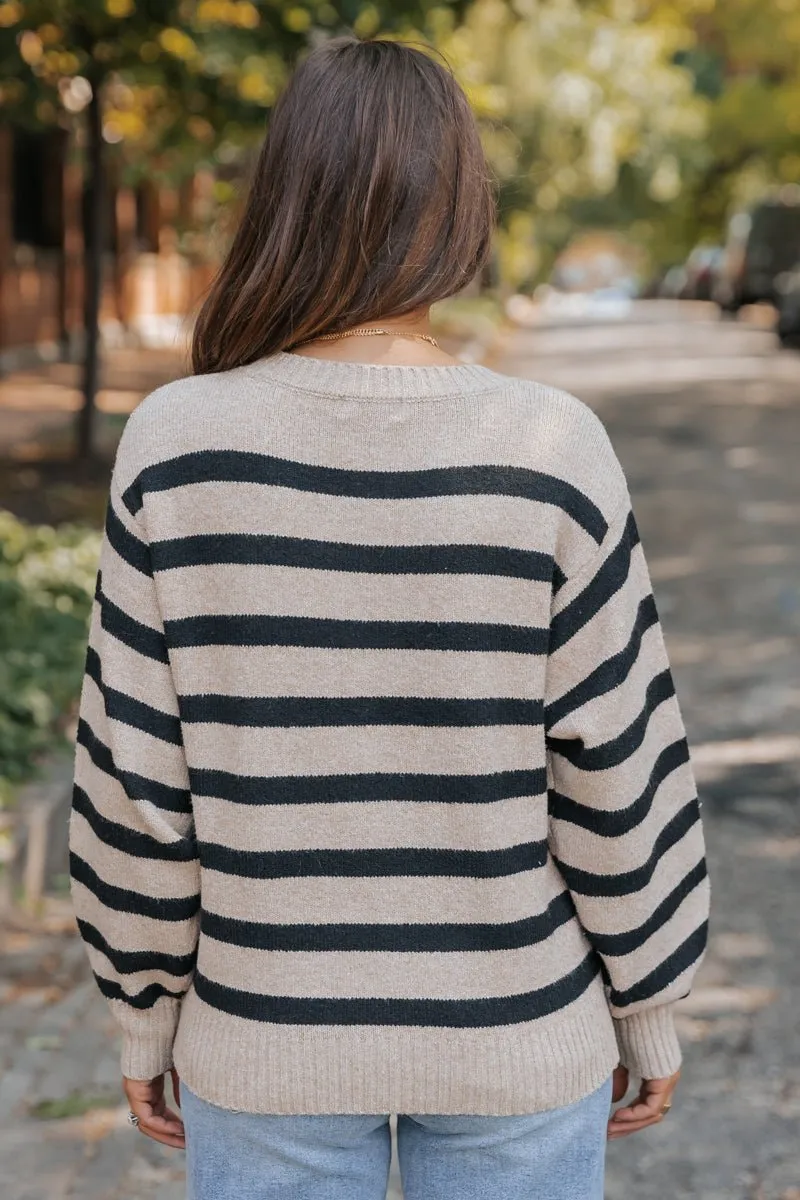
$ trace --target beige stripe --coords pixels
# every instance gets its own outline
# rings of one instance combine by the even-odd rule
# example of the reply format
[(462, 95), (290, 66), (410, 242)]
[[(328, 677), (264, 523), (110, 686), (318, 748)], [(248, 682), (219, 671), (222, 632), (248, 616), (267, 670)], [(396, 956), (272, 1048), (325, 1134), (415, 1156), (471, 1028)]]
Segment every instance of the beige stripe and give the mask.
[(107, 632), (94, 626), (89, 643), (100, 655), (102, 676), (106, 684), (130, 696), (171, 715), (177, 715), (178, 711), (173, 679), (168, 664), (162, 663), (145, 656)]
[(101, 587), (104, 595), (131, 617), (154, 630), (163, 631), (163, 625), (157, 601), (156, 592), (153, 581), (131, 566), (119, 555), (109, 541), (104, 540), (100, 566), (102, 574)]
[(658, 906), (703, 857), (703, 849), (699, 826), (695, 825), (680, 841), (664, 854), (657, 864), (649, 883), (638, 891), (619, 897), (589, 896), (579, 893), (574, 894), (581, 921), (585, 928), (594, 932), (613, 934), (634, 930), (650, 919)]
[[(558, 615), (568, 607), (574, 599), (588, 589), (602, 567), (616, 550), (621, 539), (627, 516), (627, 512), (618, 515), (615, 525), (607, 532), (604, 548), (595, 547), (595, 552), (579, 566), (578, 570), (573, 569), (569, 574), (569, 579), (558, 592), (553, 605), (553, 615)], [(626, 584), (609, 599), (608, 604), (599, 610), (601, 614), (608, 605), (612, 605), (622, 597), (629, 605), (633, 593), (639, 591), (643, 597), (651, 590), (644, 577), (646, 566), (642, 544), (638, 543), (631, 551), (631, 562)], [(589, 627), (589, 622), (574, 638), (581, 637)], [(599, 614), (595, 614), (594, 621)]]
[[(662, 1005), (676, 1002), (682, 999), (688, 994), (695, 975), (704, 955), (700, 959), (693, 963), (658, 994), (658, 1003)], [(609, 1005), (612, 1016), (616, 1018), (623, 1018), (631, 1016), (638, 1011), (643, 1011), (654, 1006), (653, 999), (621, 1008), (613, 1004)]]
[(185, 862), (140, 858), (107, 845), (100, 840), (82, 814), (73, 811), (70, 820), (71, 847), (77, 855), (90, 864), (100, 878), (111, 885), (154, 898), (180, 899), (197, 894), (199, 867), (196, 858)]
[(534, 769), (544, 765), (545, 751), (541, 727), (511, 726), (461, 727), (434, 727), (387, 725), (260, 728), (188, 723), (182, 727), (187, 754), (194, 766), (220, 769), (254, 775), (287, 775), (391, 771), (437, 773), (464, 773), (517, 769)]
[[(639, 716), (645, 701), (647, 688), (656, 675), (663, 671), (666, 664), (660, 653), (660, 634), (652, 627), (644, 636), (640, 650), (626, 677), (612, 689), (576, 708), (549, 727), (548, 733), (557, 737), (579, 736), (589, 748), (610, 740), (627, 728)], [(612, 657), (615, 652), (610, 646), (603, 645), (603, 659)], [(548, 688), (552, 681), (552, 665), (548, 662)], [(583, 664), (585, 677), (589, 675), (588, 664)], [(552, 693), (548, 693), (548, 703), (552, 703)]]
[[(637, 546), (632, 553), (627, 583), (608, 600), (565, 644), (554, 651), (550, 659), (553, 695), (560, 696), (585, 678), (593, 668), (624, 647), (629, 640), (638, 611), (639, 601), (650, 593), (641, 546)], [(574, 580), (568, 583), (558, 592), (556, 603), (558, 611), (563, 610), (570, 601), (590, 586), (592, 577), (582, 579), (582, 587)]]
[(131, 997), (144, 990), (153, 983), (159, 984), (174, 993), (185, 991), (192, 979), (194, 970), (178, 977), (164, 970), (156, 969), (127, 973), (119, 973), (104, 953), (91, 945), (87, 945), (87, 953), (91, 967), (101, 977), (111, 981), (119, 982), (125, 994)]
[(546, 908), (550, 901), (565, 890), (563, 880), (552, 863), (539, 869), (494, 879), (450, 877), (296, 877), (268, 880), (247, 879), (204, 869), (201, 873), (201, 890), (204, 907), (220, 915), (266, 923), (284, 923), (289, 919), (300, 922), (364, 922), (394, 923), (427, 921), (496, 922), (520, 920)]
[(199, 914), (191, 919), (180, 921), (161, 920), (153, 917), (115, 910), (104, 905), (90, 890), (74, 878), (71, 882), (71, 894), (76, 912), (79, 917), (97, 928), (115, 948), (124, 951), (152, 950), (156, 952), (174, 954), (190, 953), (197, 940), (199, 925)]
[[(536, 545), (553, 544), (555, 527), (561, 514), (552, 506), (520, 497), (497, 495), (463, 495), (381, 499), (322, 494), (278, 486), (230, 482), (204, 482), (146, 495), (148, 522), (153, 529), (180, 529), (183, 536), (202, 533), (271, 534), (275, 536), (309, 538), (366, 545), (483, 544), (530, 548), (534, 529)], [(589, 551), (597, 545), (582, 529)]]
[(545, 798), (515, 797), (492, 803), (461, 804), (393, 801), (235, 806), (229, 802), (205, 796), (195, 802), (198, 839), (223, 844), (235, 849), (254, 850), (336, 849), (410, 847), (491, 850), (531, 841), (543, 840), (547, 835), (547, 812)]
[(178, 788), (188, 788), (188, 773), (182, 747), (164, 741), (117, 720), (111, 720), (106, 716), (102, 696), (93, 680), (87, 675), (84, 679), (81, 714), (88, 723), (97, 737), (111, 749), (117, 769), (134, 772)]
[(648, 783), (656, 759), (663, 750), (685, 735), (677, 703), (674, 696), (658, 706), (651, 716), (641, 745), (622, 764), (602, 770), (582, 770), (557, 753), (550, 755), (557, 790), (582, 803), (611, 811), (626, 807), (643, 792)]
[(297, 997), (466, 999), (512, 995), (554, 984), (583, 961), (590, 947), (577, 921), (573, 920), (555, 930), (545, 942), (515, 950), (431, 953), (401, 952), (317, 952), (255, 951), (216, 941), (204, 935), (199, 945), (198, 970), (210, 979), (229, 986), (232, 980), (244, 991)]
[(163, 610), (171, 619), (208, 614), (287, 614), (295, 616), (340, 619), (488, 622), (532, 625), (535, 612), (545, 613), (550, 584), (504, 576), (445, 574), (383, 574), (274, 565), (223, 564), (214, 566), (188, 566), (159, 572), (156, 580)]
[(707, 877), (687, 896), (673, 916), (640, 948), (627, 956), (609, 958), (609, 966), (613, 972), (614, 986), (618, 991), (624, 991), (640, 981), (653, 968), (652, 964), (663, 962), (686, 941), (698, 927), (701, 921), (700, 909), (708, 904), (709, 885)]
[(541, 699), (545, 659), (524, 654), (469, 651), (432, 651), (405, 649), (363, 649), (280, 646), (252, 647), (208, 647), (172, 649), (171, 658), (176, 688), (181, 695), (214, 691), (224, 694), (258, 696), (279, 690), (281, 695), (352, 696), (379, 695), (475, 698), (500, 696)]
[(192, 831), (193, 821), (192, 814), (163, 810), (147, 801), (130, 798), (119, 781), (95, 765), (85, 747), (78, 744), (75, 757), (75, 782), (85, 790), (98, 813), (110, 820), (168, 842), (187, 836)]
[(580, 869), (596, 872), (603, 871), (609, 874), (632, 869), (648, 859), (657, 835), (685, 804), (693, 794), (693, 780), (689, 766), (684, 764), (663, 780), (656, 792), (652, 807), (644, 820), (626, 833), (608, 837), (555, 817), (551, 818), (551, 835), (559, 858)]

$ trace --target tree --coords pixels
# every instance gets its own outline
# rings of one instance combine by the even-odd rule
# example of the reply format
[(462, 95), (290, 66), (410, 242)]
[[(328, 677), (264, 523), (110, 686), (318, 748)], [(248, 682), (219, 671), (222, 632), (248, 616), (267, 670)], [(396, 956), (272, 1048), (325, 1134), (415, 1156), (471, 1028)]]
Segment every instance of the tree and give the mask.
[(483, 126), (485, 145), (499, 182), (502, 220), (499, 241), (505, 276), (518, 285), (529, 284), (546, 270), (577, 227), (598, 225), (624, 229), (646, 243), (667, 217), (699, 152), (705, 128), (707, 102), (695, 93), (693, 75), (674, 58), (688, 40), (684, 27), (630, 20), (619, 5), (582, 4), (579, 0), (519, 0), (512, 6), (499, 0), (475, 0), (459, 24), (447, 13), (438, 15), (437, 42), (454, 64)]
[(203, 161), (213, 164), (221, 155), (227, 162), (263, 131), (265, 116), (275, 100), (293, 60), (314, 38), (351, 27), (363, 36), (404, 23), (424, 21), (427, 3), (347, 2), (337, 5), (318, 0), (299, 0), (295, 3), (242, 0), (0, 0), (0, 112), (39, 126), (77, 127), (83, 144), (86, 183), (84, 400), (77, 426), (78, 455), (91, 454), (97, 390), (105, 181), (109, 153), (119, 156), (130, 168), (179, 175)]

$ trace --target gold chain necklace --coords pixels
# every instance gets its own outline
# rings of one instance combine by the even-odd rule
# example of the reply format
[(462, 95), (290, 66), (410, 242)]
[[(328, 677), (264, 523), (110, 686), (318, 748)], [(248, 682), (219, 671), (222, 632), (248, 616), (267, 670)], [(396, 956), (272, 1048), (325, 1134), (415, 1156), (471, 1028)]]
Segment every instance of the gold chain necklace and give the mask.
[(356, 336), (367, 336), (386, 335), (416, 339), (425, 341), (437, 348), (441, 348), (435, 338), (430, 335), (418, 333), (410, 333), (378, 327), (368, 327), (364, 328), (358, 328), (336, 333), (323, 334), (298, 344), (306, 345), (316, 341), (331, 341)]

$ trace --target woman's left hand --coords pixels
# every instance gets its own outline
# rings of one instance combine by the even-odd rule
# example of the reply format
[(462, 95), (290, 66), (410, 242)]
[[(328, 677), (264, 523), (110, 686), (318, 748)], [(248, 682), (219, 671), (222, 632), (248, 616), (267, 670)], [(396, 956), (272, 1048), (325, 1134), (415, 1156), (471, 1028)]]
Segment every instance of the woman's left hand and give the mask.
[[(612, 1140), (638, 1132), (643, 1129), (662, 1122), (672, 1103), (671, 1099), (680, 1077), (680, 1070), (673, 1075), (663, 1078), (642, 1080), (638, 1095), (635, 1100), (611, 1113), (608, 1125), (608, 1139)], [(629, 1082), (629, 1074), (625, 1067), (619, 1066), (614, 1070), (612, 1099), (614, 1103), (624, 1098), (628, 1090)]]
[(180, 1107), (179, 1080), (177, 1072), (173, 1066), (170, 1072), (172, 1079), (172, 1090), (178, 1113), (167, 1106), (166, 1075), (161, 1075), (149, 1081), (123, 1078), (123, 1085), (130, 1109), (139, 1119), (137, 1127), (141, 1133), (160, 1143), (177, 1148), (185, 1148), (185, 1135), (183, 1122), (179, 1114)]

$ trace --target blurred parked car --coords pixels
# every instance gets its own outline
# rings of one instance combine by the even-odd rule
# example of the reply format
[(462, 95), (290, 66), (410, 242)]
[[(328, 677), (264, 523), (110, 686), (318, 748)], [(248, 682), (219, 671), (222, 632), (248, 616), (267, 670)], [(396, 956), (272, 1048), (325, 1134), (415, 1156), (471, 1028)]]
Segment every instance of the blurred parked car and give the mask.
[(725, 251), (720, 245), (699, 245), (693, 249), (687, 259), (685, 267), (685, 281), (680, 291), (680, 298), (695, 300), (710, 300), (718, 275), (723, 266)]
[(725, 313), (736, 313), (743, 305), (765, 301), (777, 304), (776, 278), (792, 268), (800, 258), (800, 187), (791, 186), (784, 190), (778, 198), (761, 203), (749, 212), (736, 214), (730, 222), (723, 262), (713, 288), (713, 298)]
[(781, 345), (800, 347), (800, 261), (793, 270), (785, 273), (779, 277), (776, 284), (778, 295), (778, 320), (776, 329)]

